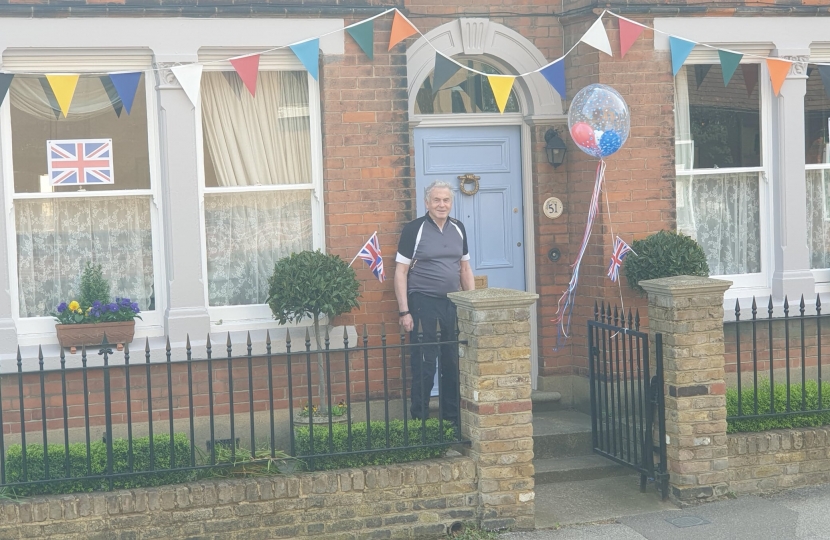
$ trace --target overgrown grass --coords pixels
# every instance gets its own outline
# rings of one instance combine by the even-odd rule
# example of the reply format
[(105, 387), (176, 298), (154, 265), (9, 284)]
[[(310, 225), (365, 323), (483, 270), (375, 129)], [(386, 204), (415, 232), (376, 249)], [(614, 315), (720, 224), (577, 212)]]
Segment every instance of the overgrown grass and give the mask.
[[(776, 382), (773, 389), (772, 409), (771, 411), (770, 382), (767, 378), (758, 381), (758, 401), (757, 414), (797, 412), (805, 410), (804, 414), (789, 414), (785, 416), (737, 420), (728, 420), (727, 433), (744, 432), (752, 432), (783, 428), (814, 427), (830, 424), (830, 411), (820, 412), (808, 412), (817, 409), (830, 409), (830, 383), (821, 383), (821, 401), (819, 401), (819, 384), (815, 381), (807, 381), (804, 387), (804, 404), (802, 408), (802, 384), (791, 384), (789, 410), (787, 406), (787, 383)], [(754, 389), (750, 380), (742, 387), (741, 398), (742, 415), (754, 415)], [(738, 389), (728, 388), (726, 393), (727, 417), (738, 416)]]

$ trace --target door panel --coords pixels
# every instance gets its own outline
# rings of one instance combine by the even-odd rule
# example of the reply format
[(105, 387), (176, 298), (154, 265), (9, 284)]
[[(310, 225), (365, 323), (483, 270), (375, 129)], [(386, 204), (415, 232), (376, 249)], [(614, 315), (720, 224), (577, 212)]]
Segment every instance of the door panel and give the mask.
[[(496, 127), (481, 127), (415, 128), (416, 165), (416, 194), (418, 215), (424, 215), (424, 189), (434, 180), (443, 180), (453, 186), (454, 199), (452, 216), (465, 224), (474, 275), (487, 275), (489, 286), (525, 290), (524, 253), (524, 221), (522, 201), (520, 130), (519, 126), (500, 126)], [(459, 176), (469, 172), (479, 176), (479, 191), (473, 195), (464, 195), (459, 189)]]

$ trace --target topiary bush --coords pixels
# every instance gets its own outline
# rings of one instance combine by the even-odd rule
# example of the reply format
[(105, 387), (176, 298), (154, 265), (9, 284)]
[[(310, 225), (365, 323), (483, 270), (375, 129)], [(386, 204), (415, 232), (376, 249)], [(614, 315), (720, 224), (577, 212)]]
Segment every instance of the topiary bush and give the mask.
[(632, 242), (631, 247), (636, 254), (632, 253), (624, 258), (623, 271), (628, 281), (629, 286), (640, 293), (645, 295), (645, 290), (639, 285), (639, 281), (684, 275), (709, 277), (709, 269), (705, 254), (697, 242), (690, 237), (678, 232), (662, 230), (644, 239)]
[[(766, 431), (764, 430), (830, 425), (830, 412), (824, 411), (778, 417), (759, 418), (727, 421), (727, 433)], [(802, 409), (802, 384), (790, 384), (790, 411), (807, 411), (819, 409), (830, 409), (830, 383), (822, 383), (821, 404), (819, 401), (817, 381), (806, 381), (804, 388), (805, 408)], [(770, 413), (770, 380), (758, 379), (758, 414)], [(777, 413), (787, 412), (787, 387), (785, 383), (775, 383), (774, 388), (774, 398), (773, 411)], [(750, 382), (741, 392), (742, 415), (754, 415), (754, 389)], [(728, 417), (736, 416), (738, 412), (738, 391), (734, 388), (728, 388), (726, 394)]]
[[(85, 443), (73, 443), (69, 445), (69, 473), (66, 472), (65, 457), (65, 446), (61, 444), (48, 444), (49, 476), (45, 475), (44, 448), (43, 444), (26, 444), (27, 481), (53, 480), (47, 483), (12, 487), (15, 496), (29, 496), (43, 494), (59, 494), (108, 490), (108, 479), (85, 477), (107, 474), (107, 444), (101, 441), (92, 441), (90, 445), (90, 471), (87, 470), (87, 451)], [(174, 434), (173, 443), (174, 463), (170, 463), (170, 436), (165, 434), (154, 435), (153, 467), (150, 466), (150, 438), (146, 437), (133, 439), (133, 472), (157, 470), (133, 476), (116, 477), (113, 481), (114, 489), (125, 489), (181, 483), (196, 479), (197, 471), (169, 471), (164, 469), (190, 467), (190, 443), (186, 434)], [(6, 482), (10, 484), (23, 481), (22, 446), (18, 444), (9, 446), (5, 455)], [(114, 439), (113, 444), (113, 473), (129, 472), (128, 440), (124, 439)]]
[[(319, 321), (321, 315), (325, 314), (330, 320), (359, 306), (359, 286), (354, 269), (337, 255), (324, 254), (318, 250), (295, 253), (276, 262), (273, 274), (269, 280), (269, 294), (267, 302), (276, 320), (283, 324), (290, 322), (298, 322), (309, 316), (313, 320), (314, 336), (318, 351), (322, 351)], [(321, 404), (325, 398), (326, 381), (322, 355), (318, 353), (317, 358), (319, 382), (318, 387), (318, 394)]]
[[(325, 470), (397, 463), (429, 459), (443, 456), (448, 448), (444, 447), (411, 448), (405, 445), (403, 420), (389, 420), (389, 444), (393, 449), (365, 454), (314, 458), (313, 465), (315, 470)], [(329, 430), (327, 425), (314, 425), (314, 454), (311, 453), (309, 431), (307, 426), (295, 424), (295, 440), (296, 458), (308, 460), (308, 456), (324, 454), (349, 452), (347, 423), (332, 424), (332, 434), (331, 449), (329, 443)], [(351, 424), (351, 451), (367, 450), (367, 422), (356, 422)], [(371, 449), (386, 449), (386, 430), (384, 421), (371, 421), (370, 425), (371, 433)], [(422, 421), (415, 420), (407, 423), (408, 439), (410, 445), (422, 445)], [(426, 444), (440, 443), (439, 420), (434, 418), (426, 421)], [(455, 429), (450, 422), (444, 420), (443, 433), (443, 441), (448, 442), (456, 440)]]

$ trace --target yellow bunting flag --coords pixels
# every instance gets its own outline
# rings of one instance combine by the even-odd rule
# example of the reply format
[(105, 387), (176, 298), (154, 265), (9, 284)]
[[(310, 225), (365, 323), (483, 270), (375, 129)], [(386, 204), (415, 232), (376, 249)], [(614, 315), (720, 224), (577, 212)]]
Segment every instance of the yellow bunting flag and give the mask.
[(52, 90), (65, 119), (66, 119), (79, 77), (79, 74), (47, 74), (46, 78), (49, 83)]
[(515, 77), (511, 76), (497, 75), (488, 75), (488, 80), (493, 92), (499, 111), (499, 112), (503, 113), (513, 85)]
[(783, 84), (791, 68), (792, 63), (788, 61), (775, 59), (771, 58), (767, 58), (766, 61), (768, 68), (773, 89), (777, 97)]
[(395, 45), (404, 39), (418, 32), (418, 30), (397, 10), (395, 11), (390, 37), (389, 48), (390, 52)]

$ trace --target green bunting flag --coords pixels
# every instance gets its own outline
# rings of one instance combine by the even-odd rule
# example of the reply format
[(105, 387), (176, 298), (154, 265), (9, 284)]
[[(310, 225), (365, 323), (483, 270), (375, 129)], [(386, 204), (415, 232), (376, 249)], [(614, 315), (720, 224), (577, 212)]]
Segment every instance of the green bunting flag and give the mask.
[(349, 34), (355, 41), (369, 58), (371, 61), (373, 58), (373, 54), (374, 18), (363, 22), (351, 27), (345, 28)]
[(460, 68), (460, 66), (440, 53), (436, 53), (432, 85), (432, 91), (433, 95), (438, 92), (441, 88)]
[(724, 50), (718, 50), (722, 71), (724, 85), (727, 86), (739, 64), (743, 55), (739, 53), (736, 53)]
[(0, 103), (1, 105), (6, 96), (12, 81), (15, 75), (11, 73), (0, 73)]
[(694, 66), (695, 73), (696, 83), (697, 88), (699, 89), (712, 65), (710, 64), (698, 64)]

